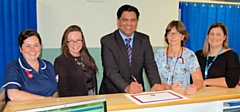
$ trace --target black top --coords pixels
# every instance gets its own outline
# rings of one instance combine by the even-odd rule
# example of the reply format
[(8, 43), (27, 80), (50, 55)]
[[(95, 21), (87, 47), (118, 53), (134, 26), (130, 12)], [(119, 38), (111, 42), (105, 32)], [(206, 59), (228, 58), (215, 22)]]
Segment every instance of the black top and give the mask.
[[(216, 59), (212, 64), (208, 71), (208, 77), (206, 78), (216, 78), (225, 77), (226, 83), (229, 88), (232, 88), (236, 86), (239, 80), (240, 70), (240, 66), (238, 56), (238, 54), (232, 50), (229, 50), (221, 54), (219, 54), (219, 55)], [(204, 79), (204, 75), (206, 63), (206, 57), (203, 57), (201, 54), (202, 50), (200, 50), (196, 52), (196, 55), (198, 59), (201, 69), (203, 76)], [(210, 55), (208, 62), (209, 64), (213, 59), (215, 57), (211, 57)]]
[(60, 97), (75, 96), (88, 95), (88, 92), (89, 90), (94, 88), (95, 90), (95, 94), (97, 94), (97, 88), (96, 73), (83, 71), (83, 65), (78, 65), (80, 64), (75, 61), (75, 58), (79, 61), (80, 61), (80, 57), (72, 57), (69, 58), (67, 57), (63, 54), (60, 55), (60, 56), (55, 59), (54, 66), (56, 73), (59, 77), (58, 86), (58, 92)]

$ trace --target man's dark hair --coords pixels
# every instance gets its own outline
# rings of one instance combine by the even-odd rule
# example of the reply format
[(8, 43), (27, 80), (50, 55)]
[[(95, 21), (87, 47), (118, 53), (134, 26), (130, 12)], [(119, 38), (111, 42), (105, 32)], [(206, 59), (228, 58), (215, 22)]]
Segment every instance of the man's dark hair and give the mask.
[(133, 6), (129, 5), (128, 6), (127, 4), (122, 6), (118, 9), (117, 14), (117, 18), (119, 19), (124, 11), (132, 12), (130, 11), (132, 11), (136, 13), (137, 19), (138, 19), (140, 14), (137, 8)]

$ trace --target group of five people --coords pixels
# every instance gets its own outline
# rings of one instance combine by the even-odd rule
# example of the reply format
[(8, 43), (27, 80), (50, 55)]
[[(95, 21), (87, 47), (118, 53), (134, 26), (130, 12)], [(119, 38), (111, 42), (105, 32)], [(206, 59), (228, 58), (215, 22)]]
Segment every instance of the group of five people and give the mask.
[[(228, 34), (226, 26), (222, 23), (218, 22), (211, 25), (207, 32), (203, 50), (197, 51), (196, 54), (192, 51), (184, 46), (189, 36), (183, 23), (179, 21), (174, 20), (169, 23), (165, 31), (164, 39), (168, 46), (160, 49), (154, 53), (148, 35), (136, 31), (140, 13), (134, 6), (128, 5), (122, 5), (117, 12), (117, 21), (118, 29), (111, 33), (101, 38), (101, 53), (103, 69), (103, 77), (99, 92), (99, 94), (122, 93), (137, 93), (145, 91), (143, 77), (143, 71), (144, 69), (151, 87), (151, 91), (157, 91), (169, 89), (178, 90), (185, 90), (185, 95), (191, 95), (196, 94), (197, 90), (204, 86), (235, 87), (238, 83), (240, 72), (239, 61), (237, 53), (228, 48)], [(79, 96), (84, 95), (98, 95), (96, 74), (98, 71), (95, 61), (88, 51), (85, 38), (80, 27), (76, 25), (70, 25), (63, 34), (61, 45), (62, 54), (55, 59), (54, 66), (48, 61), (38, 58), (41, 52), (42, 44), (40, 36), (35, 30), (26, 30), (21, 33), (18, 38), (18, 42), (21, 55), (19, 58), (9, 63), (6, 67), (4, 82), (2, 87), (5, 89), (6, 101), (15, 100), (41, 99), (55, 97)]]

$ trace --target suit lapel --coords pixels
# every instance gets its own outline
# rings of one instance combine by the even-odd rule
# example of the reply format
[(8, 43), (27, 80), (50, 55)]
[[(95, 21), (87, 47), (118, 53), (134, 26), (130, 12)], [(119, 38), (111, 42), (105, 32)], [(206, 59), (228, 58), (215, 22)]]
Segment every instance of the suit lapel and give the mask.
[(126, 48), (125, 43), (124, 43), (122, 38), (121, 35), (120, 35), (118, 30), (117, 29), (115, 33), (116, 34), (115, 38), (116, 36), (116, 41), (118, 45), (120, 50), (121, 50), (121, 54), (122, 54), (126, 62), (126, 64), (127, 62), (129, 66), (129, 61), (127, 52)]
[(139, 50), (143, 50), (141, 48), (141, 43), (139, 39), (136, 35), (138, 34), (135, 32), (134, 37), (132, 51), (132, 65), (135, 64), (133, 63), (137, 61), (137, 57), (139, 56)]

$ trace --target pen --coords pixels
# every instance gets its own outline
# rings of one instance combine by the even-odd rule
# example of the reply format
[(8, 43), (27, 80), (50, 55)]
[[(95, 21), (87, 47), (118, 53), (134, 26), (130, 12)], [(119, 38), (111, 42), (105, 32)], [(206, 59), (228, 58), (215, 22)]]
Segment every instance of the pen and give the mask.
[(134, 76), (133, 74), (132, 76), (132, 80), (133, 78), (134, 82), (139, 82), (137, 80)]
[[(132, 80), (133, 78), (134, 82), (138, 82), (136, 78), (135, 79), (134, 75), (132, 75)], [(141, 87), (141, 91), (143, 91), (143, 87)]]

